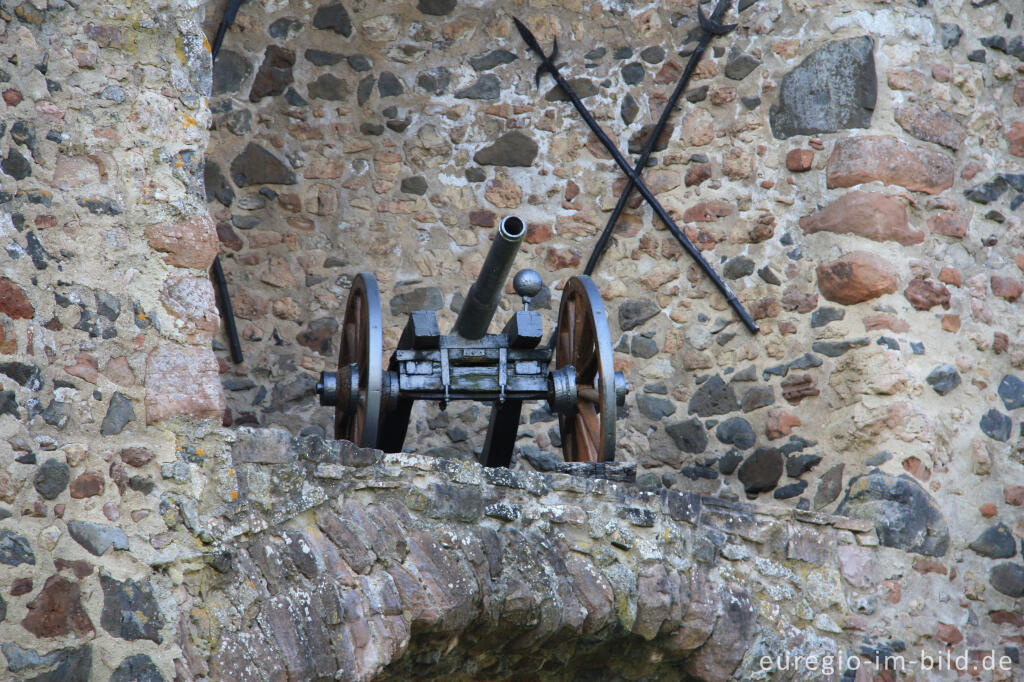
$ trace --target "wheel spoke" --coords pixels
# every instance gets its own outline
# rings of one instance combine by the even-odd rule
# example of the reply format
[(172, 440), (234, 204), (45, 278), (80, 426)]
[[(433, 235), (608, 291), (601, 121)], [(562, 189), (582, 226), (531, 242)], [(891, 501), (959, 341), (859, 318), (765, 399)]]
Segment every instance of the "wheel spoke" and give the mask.
[(362, 428), (365, 421), (363, 404), (358, 404), (353, 421), (349, 429), (351, 433), (351, 441), (355, 443), (358, 446), (362, 447)]
[(596, 405), (592, 404), (581, 406), (580, 412), (583, 416), (583, 420), (586, 426), (588, 436), (590, 441), (595, 444), (594, 450), (595, 456), (594, 462), (600, 460), (600, 453), (596, 444), (601, 444), (601, 433), (600, 414)]
[(597, 355), (595, 343), (593, 339), (589, 339), (585, 345), (580, 347), (577, 354), (576, 365), (577, 377), (589, 381), (595, 374), (597, 369), (596, 365)]
[(573, 322), (574, 326), (574, 342), (572, 363), (578, 368), (583, 364), (580, 361), (581, 353), (585, 352), (589, 343), (586, 332), (586, 320), (585, 315), (581, 314), (575, 317)]
[(600, 404), (600, 394), (593, 386), (585, 385), (579, 385), (577, 391), (579, 401), (592, 404)]
[(355, 325), (350, 322), (345, 325), (343, 339), (342, 362), (348, 364), (358, 359), (355, 357), (356, 341), (356, 334)]
[(593, 461), (597, 461), (597, 449), (589, 429), (586, 422), (585, 409), (580, 409), (575, 416), (575, 426), (576, 434), (582, 446), (578, 461), (588, 462)]
[(575, 346), (575, 326), (576, 304), (575, 298), (569, 293), (570, 297), (567, 306), (566, 324), (567, 336), (566, 353), (564, 357), (567, 365), (573, 363), (573, 357)]

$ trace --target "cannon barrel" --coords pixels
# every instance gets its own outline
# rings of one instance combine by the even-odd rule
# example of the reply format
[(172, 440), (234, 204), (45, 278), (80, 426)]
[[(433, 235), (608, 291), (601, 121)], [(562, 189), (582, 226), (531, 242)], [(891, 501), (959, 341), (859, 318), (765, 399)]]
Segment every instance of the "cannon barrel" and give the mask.
[(454, 326), (454, 332), (464, 338), (474, 340), (482, 338), (485, 334), (498, 305), (515, 257), (526, 233), (526, 223), (518, 216), (510, 215), (502, 219), (478, 278), (470, 288)]

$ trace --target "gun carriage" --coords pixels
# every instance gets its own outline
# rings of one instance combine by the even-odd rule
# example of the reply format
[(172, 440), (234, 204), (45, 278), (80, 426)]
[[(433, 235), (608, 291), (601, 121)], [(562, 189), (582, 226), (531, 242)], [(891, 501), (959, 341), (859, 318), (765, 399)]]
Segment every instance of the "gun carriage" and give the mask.
[(522, 218), (509, 215), (501, 221), (477, 281), (470, 287), (451, 334), (441, 334), (434, 310), (412, 311), (386, 367), (383, 362), (383, 323), (379, 289), (373, 273), (361, 272), (353, 281), (343, 320), (337, 372), (323, 372), (317, 385), (321, 405), (335, 407), (335, 437), (389, 452), (401, 451), (415, 400), (437, 401), (444, 410), (449, 402), (469, 399), (493, 404), (480, 462), (487, 466), (508, 466), (512, 456), (524, 401), (544, 400), (558, 418), (565, 461), (610, 461), (614, 458), (616, 417), (629, 389), (623, 374), (614, 370), (612, 344), (605, 309), (596, 285), (586, 274), (570, 278), (564, 287), (553, 344), (542, 345), (542, 316), (528, 307), (543, 285), (540, 275), (532, 270), (520, 270), (513, 279), (514, 292), (522, 298), (523, 309), (514, 313), (499, 334), (487, 333), (527, 228)]

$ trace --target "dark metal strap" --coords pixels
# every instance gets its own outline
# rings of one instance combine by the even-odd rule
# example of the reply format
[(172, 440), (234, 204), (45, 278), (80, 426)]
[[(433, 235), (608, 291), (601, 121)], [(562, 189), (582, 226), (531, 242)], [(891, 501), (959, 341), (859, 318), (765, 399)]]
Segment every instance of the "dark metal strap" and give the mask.
[[(235, 364), (241, 364), (244, 360), (225, 276), (219, 255), (214, 258), (211, 273), (217, 293), (218, 303), (228, 339), (232, 359)], [(234, 22), (238, 9), (244, 0), (230, 0), (216, 34), (211, 50), (211, 62), (215, 62), (227, 30)]]

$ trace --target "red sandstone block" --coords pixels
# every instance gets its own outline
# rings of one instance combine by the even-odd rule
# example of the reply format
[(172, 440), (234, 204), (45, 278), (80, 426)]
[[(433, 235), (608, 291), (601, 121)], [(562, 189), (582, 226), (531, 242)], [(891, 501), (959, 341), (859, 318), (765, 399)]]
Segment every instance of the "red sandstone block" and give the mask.
[(34, 317), (34, 308), (21, 288), (11, 280), (6, 277), (0, 277), (0, 312), (5, 314), (12, 318), (30, 319)]
[(953, 185), (953, 160), (950, 155), (923, 147), (908, 144), (893, 136), (855, 136), (837, 140), (827, 166), (827, 184), (829, 188), (849, 187), (878, 180), (886, 184), (902, 186), (910, 190), (932, 194), (939, 194)]
[(786, 168), (792, 172), (805, 172), (811, 169), (814, 159), (814, 151), (806, 149), (793, 149), (787, 153), (786, 160)]
[(178, 415), (183, 415), (197, 418), (220, 417), (224, 407), (224, 397), (215, 357), (212, 350), (204, 348), (187, 348), (171, 345), (163, 345), (153, 349), (147, 357), (146, 370), (146, 395), (145, 400), (147, 425)]
[(819, 289), (826, 299), (846, 305), (854, 304), (872, 299), (887, 293), (895, 293), (898, 282), (896, 274), (890, 263), (885, 259), (867, 251), (854, 251), (834, 261), (818, 265), (817, 272)]

